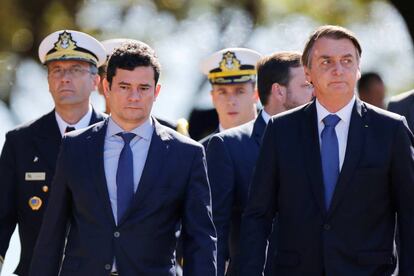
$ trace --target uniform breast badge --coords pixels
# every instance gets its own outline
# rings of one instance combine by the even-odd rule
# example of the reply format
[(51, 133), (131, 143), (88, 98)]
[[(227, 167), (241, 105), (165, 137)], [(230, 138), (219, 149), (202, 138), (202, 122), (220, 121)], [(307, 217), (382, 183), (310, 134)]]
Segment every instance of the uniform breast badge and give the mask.
[(38, 196), (34, 196), (30, 198), (28, 203), (29, 203), (30, 208), (34, 211), (36, 211), (40, 209), (42, 205), (42, 201), (41, 198), (37, 197)]

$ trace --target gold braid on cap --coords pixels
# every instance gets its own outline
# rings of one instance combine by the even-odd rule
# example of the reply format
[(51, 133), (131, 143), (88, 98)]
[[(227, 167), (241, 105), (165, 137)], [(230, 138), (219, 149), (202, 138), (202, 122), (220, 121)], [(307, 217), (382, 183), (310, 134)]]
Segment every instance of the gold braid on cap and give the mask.
[(77, 46), (76, 41), (73, 40), (71, 34), (65, 31), (59, 35), (58, 41), (54, 44), (54, 48), (50, 50), (47, 54), (45, 58), (45, 63), (55, 60), (69, 60), (67, 59), (82, 60), (92, 63), (96, 65), (98, 64), (98, 58), (91, 52), (86, 49)]

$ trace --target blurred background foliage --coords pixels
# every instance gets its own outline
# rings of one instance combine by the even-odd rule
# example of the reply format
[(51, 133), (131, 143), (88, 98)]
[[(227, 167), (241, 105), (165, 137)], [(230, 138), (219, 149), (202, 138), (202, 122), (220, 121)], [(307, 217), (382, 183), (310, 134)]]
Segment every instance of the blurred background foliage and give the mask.
[[(177, 28), (190, 28), (183, 26), (188, 18), (193, 18), (189, 25), (195, 24), (197, 15), (201, 18), (207, 14), (214, 15), (210, 20), (215, 21), (216, 32), (224, 37), (230, 32), (229, 27), (243, 29), (239, 38), (230, 42), (224, 39), (211, 44), (208, 50), (204, 49), (203, 54), (234, 44), (233, 46), (248, 46), (253, 35), (253, 31), (268, 27), (267, 32), (274, 22), (281, 22), (294, 15), (301, 15), (318, 24), (336, 24), (348, 26), (357, 22), (363, 24), (372, 20), (373, 3), (385, 3), (394, 7), (401, 15), (405, 23), (406, 33), (410, 34), (411, 42), (414, 35), (414, 17), (410, 15), (409, 0), (394, 0), (390, 1), (374, 0), (321, 0), (317, 1), (305, 0), (155, 0), (40, 0), (33, 1), (21, 0), (0, 0), (1, 4), (0, 13), (0, 98), (6, 106), (10, 107), (12, 94), (16, 89), (16, 73), (22, 61), (30, 59), (38, 63), (37, 52), (39, 43), (47, 34), (60, 29), (74, 29), (87, 32), (99, 39), (105, 39), (115, 37), (131, 37), (155, 44), (157, 42), (162, 41), (162, 37), (175, 32), (180, 32)], [(166, 25), (170, 22), (169, 27), (153, 26), (145, 26), (144, 30), (136, 31), (132, 36), (122, 28), (129, 21), (134, 20), (134, 16), (131, 11), (135, 10), (138, 15), (141, 6), (149, 6), (153, 9), (152, 14), (146, 16), (159, 17), (161, 20), (149, 21)], [(192, 89), (200, 91), (205, 84), (205, 80), (197, 79), (198, 84)], [(413, 84), (411, 79), (401, 87), (397, 87), (400, 92)], [(243, 19), (239, 25), (233, 23), (240, 14)], [(286, 28), (285, 32), (289, 33), (289, 27), (283, 22), (278, 28)], [(100, 21), (93, 23), (93, 17), (100, 17)], [(378, 35), (385, 35), (379, 31)], [(306, 29), (305, 36), (309, 34)], [(191, 101), (185, 103), (191, 105)]]

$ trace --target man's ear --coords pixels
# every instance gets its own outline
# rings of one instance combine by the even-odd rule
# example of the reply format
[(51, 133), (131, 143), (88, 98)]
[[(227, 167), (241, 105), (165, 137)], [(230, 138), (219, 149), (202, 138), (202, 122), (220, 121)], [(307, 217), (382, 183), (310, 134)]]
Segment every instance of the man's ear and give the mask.
[(93, 85), (95, 90), (97, 90), (100, 82), (101, 78), (98, 74), (94, 74), (96, 75), (93, 75)]
[(278, 83), (273, 83), (271, 87), (271, 95), (279, 99), (280, 98), (284, 98), (285, 96), (285, 90), (284, 86), (283, 86)]
[(255, 102), (257, 102), (259, 99), (258, 89), (257, 88), (254, 90), (253, 97)]
[(305, 77), (307, 81), (311, 84), (312, 84), (312, 82), (310, 74), (310, 68), (309, 70), (307, 66), (302, 67), (304, 68)]
[(107, 99), (109, 97), (110, 89), (110, 85), (107, 79), (105, 78), (104, 78), (102, 83), (103, 85), (103, 89), (104, 95)]
[(161, 85), (159, 84), (157, 84), (155, 88), (154, 95), (154, 101), (156, 100), (159, 94), (161, 89)]

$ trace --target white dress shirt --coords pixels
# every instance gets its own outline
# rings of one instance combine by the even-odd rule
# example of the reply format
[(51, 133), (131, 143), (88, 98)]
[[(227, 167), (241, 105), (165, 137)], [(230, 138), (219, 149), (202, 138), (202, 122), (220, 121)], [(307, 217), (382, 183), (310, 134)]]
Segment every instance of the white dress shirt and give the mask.
[(261, 112), (262, 116), (262, 117), (266, 124), (266, 126), (271, 118), (271, 114), (270, 116), (263, 108)]
[(55, 116), (62, 138), (65, 133), (66, 128), (69, 127), (74, 127), (76, 130), (88, 127), (92, 117), (92, 107), (90, 104), (89, 107), (88, 111), (76, 124), (72, 125), (64, 121), (62, 117), (55, 111)]
[(340, 120), (336, 126), (335, 129), (338, 140), (340, 165), (339, 167), (341, 171), (341, 169), (344, 161), (347, 144), (347, 141), (351, 117), (354, 104), (356, 99), (354, 95), (347, 105), (346, 105), (341, 109), (335, 113), (331, 113), (324, 107), (320, 103), (316, 98), (316, 105), (318, 125), (319, 138), (320, 146), (322, 142), (321, 139), (321, 133), (325, 126), (322, 120), (328, 115), (332, 114), (336, 114), (340, 119)]

